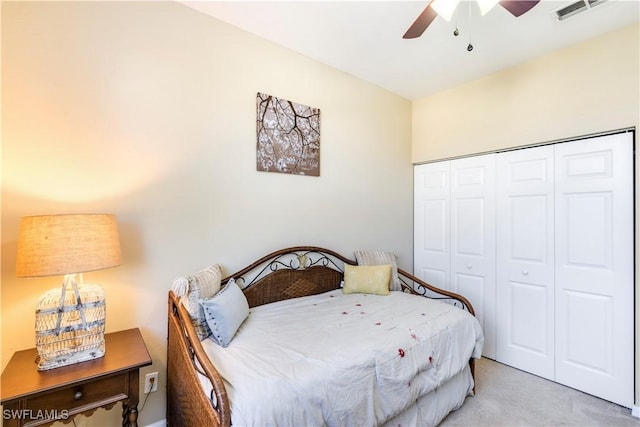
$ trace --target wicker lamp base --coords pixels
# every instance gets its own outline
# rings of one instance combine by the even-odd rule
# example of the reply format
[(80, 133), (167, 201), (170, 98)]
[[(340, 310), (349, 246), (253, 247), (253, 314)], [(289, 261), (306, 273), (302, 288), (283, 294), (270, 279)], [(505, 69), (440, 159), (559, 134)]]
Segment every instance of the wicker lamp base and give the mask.
[(106, 308), (104, 291), (102, 287), (94, 284), (78, 286), (73, 276), (66, 277), (61, 289), (48, 290), (41, 298), (36, 308), (36, 345), (38, 356), (36, 361), (38, 370), (42, 371), (103, 357), (105, 353), (104, 337)]

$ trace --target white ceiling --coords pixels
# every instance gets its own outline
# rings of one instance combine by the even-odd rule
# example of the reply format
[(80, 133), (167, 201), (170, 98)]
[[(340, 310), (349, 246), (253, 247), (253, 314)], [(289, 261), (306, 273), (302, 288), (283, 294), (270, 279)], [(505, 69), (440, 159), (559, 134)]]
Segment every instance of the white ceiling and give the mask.
[[(456, 16), (449, 23), (438, 17), (419, 39), (406, 40), (401, 37), (427, 4), (427, 0), (417, 1), (181, 1), (181, 3), (328, 65), (375, 84), (411, 100), (417, 99), (480, 77), (544, 54), (638, 22), (640, 17), (640, 0), (610, 0), (592, 9), (561, 22), (556, 20), (553, 11), (576, 0), (543, 0), (526, 14), (516, 18), (499, 5), (482, 17), (475, 2), (463, 0), (457, 10), (457, 25), (461, 35), (453, 37)], [(473, 52), (466, 51), (469, 41), (474, 47)]]

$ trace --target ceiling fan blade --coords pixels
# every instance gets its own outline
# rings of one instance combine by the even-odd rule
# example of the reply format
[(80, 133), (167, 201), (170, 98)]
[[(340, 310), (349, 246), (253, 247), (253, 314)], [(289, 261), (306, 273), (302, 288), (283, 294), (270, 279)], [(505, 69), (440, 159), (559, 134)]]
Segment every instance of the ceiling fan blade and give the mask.
[(518, 17), (527, 12), (535, 6), (541, 0), (502, 0), (499, 4), (516, 17)]
[(422, 12), (417, 18), (407, 31), (403, 36), (404, 39), (410, 39), (420, 37), (427, 28), (436, 17), (437, 13), (432, 9), (430, 3)]

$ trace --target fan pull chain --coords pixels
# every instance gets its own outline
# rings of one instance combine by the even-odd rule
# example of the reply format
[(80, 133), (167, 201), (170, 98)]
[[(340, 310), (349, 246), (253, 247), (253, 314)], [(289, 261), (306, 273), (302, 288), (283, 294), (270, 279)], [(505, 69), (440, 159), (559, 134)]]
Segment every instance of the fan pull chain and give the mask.
[(455, 11), (455, 28), (453, 32), (453, 35), (457, 37), (459, 34), (458, 25), (459, 9)]
[(469, 27), (468, 34), (468, 42), (467, 51), (471, 52), (473, 50), (473, 46), (471, 43), (471, 31), (472, 27), (471, 22), (471, 2), (468, 2), (468, 23)]

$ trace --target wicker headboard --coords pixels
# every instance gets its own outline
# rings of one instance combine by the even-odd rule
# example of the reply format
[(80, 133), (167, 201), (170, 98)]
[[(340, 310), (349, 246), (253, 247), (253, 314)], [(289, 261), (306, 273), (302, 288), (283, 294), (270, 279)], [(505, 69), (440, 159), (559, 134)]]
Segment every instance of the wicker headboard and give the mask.
[(251, 308), (256, 306), (287, 299), (316, 294), (339, 288), (343, 278), (342, 262), (355, 265), (355, 261), (350, 260), (335, 252), (323, 248), (306, 246), (286, 248), (270, 254), (224, 279), (223, 284), (233, 277), (243, 290)]
[[(357, 265), (356, 261), (349, 259), (338, 253), (324, 248), (311, 246), (299, 246), (282, 249), (266, 255), (243, 269), (223, 279), (223, 285), (233, 278), (242, 288), (248, 301), (249, 307), (253, 307), (282, 300), (321, 293), (331, 290), (340, 288), (344, 273), (343, 264)], [(398, 268), (399, 277), (403, 291), (435, 299), (443, 300), (468, 311), (474, 314), (473, 308), (465, 298), (455, 293), (434, 287), (410, 274)]]

